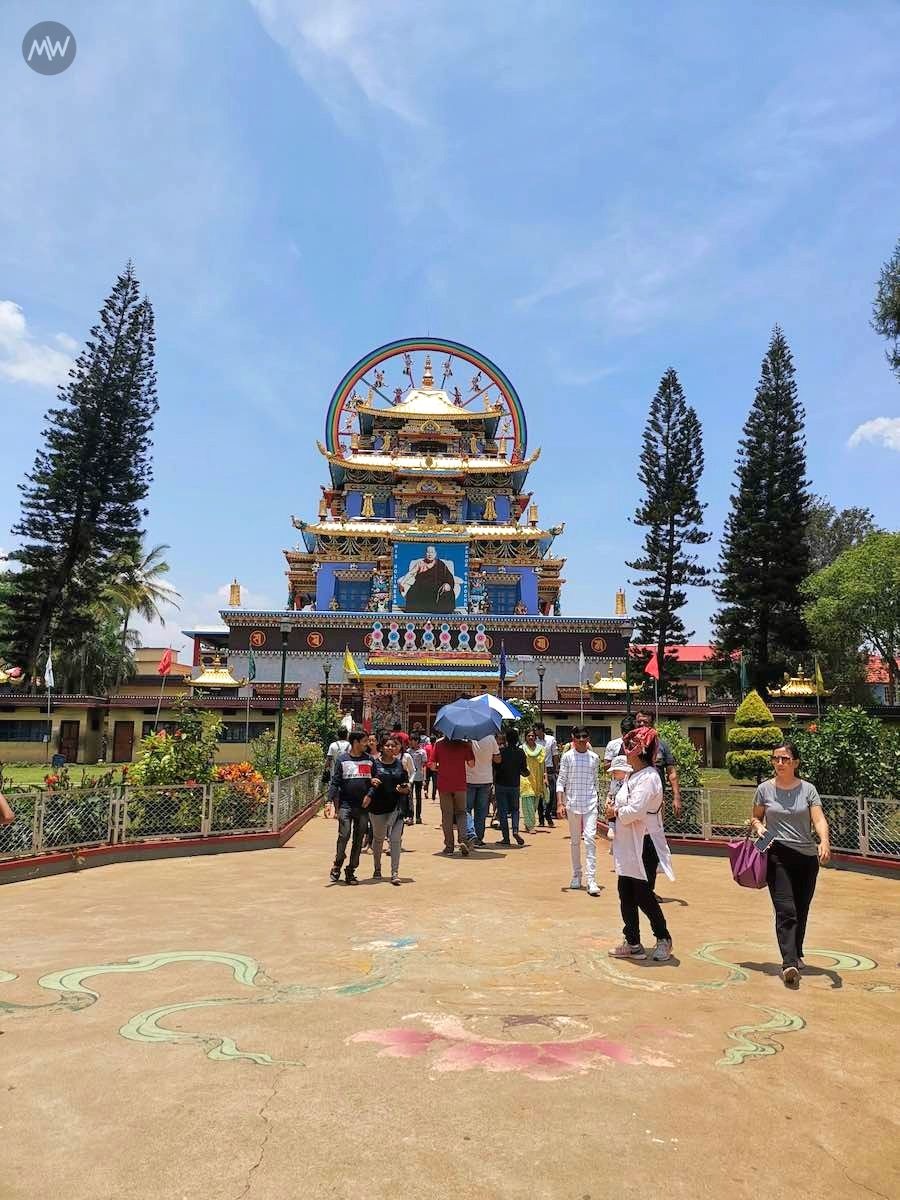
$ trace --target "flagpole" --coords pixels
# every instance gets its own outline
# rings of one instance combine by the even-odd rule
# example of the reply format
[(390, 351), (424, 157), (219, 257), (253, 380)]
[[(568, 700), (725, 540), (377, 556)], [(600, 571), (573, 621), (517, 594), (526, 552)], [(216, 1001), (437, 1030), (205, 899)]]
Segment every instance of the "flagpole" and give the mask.
[(52, 668), (52, 639), (48, 644), (48, 661), (50, 665), (49, 681), (45, 670), (45, 681), (47, 684), (47, 734), (45, 758), (45, 762), (49, 762), (50, 752), (50, 746), (52, 734), (52, 722), (51, 709), (53, 678)]
[[(159, 695), (154, 725), (154, 732), (156, 732), (159, 720), (160, 713), (165, 684), (168, 672), (168, 670), (162, 674), (161, 690)], [(171, 653), (171, 645), (167, 648)]]
[(583, 648), (583, 644), (579, 642), (579, 691), (580, 713), (580, 723), (583, 727), (584, 721), (584, 703), (583, 680), (584, 661)]
[(658, 677), (654, 677), (654, 695), (655, 717), (655, 725), (658, 725), (659, 719), (659, 712), (658, 681), (659, 683)]
[(814, 662), (814, 671), (816, 682), (816, 696), (817, 722), (821, 722), (821, 697), (823, 678), (818, 658), (816, 655)]
[(252, 690), (252, 684), (248, 684), (248, 689), (246, 701), (245, 739), (245, 744), (249, 744), (250, 705), (250, 701)]

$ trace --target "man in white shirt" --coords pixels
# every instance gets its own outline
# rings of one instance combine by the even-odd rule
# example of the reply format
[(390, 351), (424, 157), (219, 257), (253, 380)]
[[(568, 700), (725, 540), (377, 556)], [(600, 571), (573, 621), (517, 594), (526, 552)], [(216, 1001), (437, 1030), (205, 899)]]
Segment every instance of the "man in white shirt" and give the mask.
[(581, 889), (582, 883), (581, 842), (585, 847), (585, 873), (587, 884), (587, 892), (591, 897), (601, 894), (596, 882), (596, 834), (598, 811), (598, 777), (599, 755), (589, 748), (587, 728), (578, 725), (572, 732), (573, 745), (562, 756), (556, 785), (558, 818), (568, 817), (573, 875), (569, 886), (573, 890)]
[(350, 743), (344, 733), (343, 727), (339, 727), (334, 739), (328, 747), (322, 778), (324, 782), (330, 780), (334, 765), (341, 754), (349, 753)]
[(622, 743), (624, 735), (636, 726), (635, 718), (629, 715), (622, 719), (620, 726), (621, 736), (610, 740), (607, 744), (604, 751), (604, 765), (607, 770), (612, 759), (622, 754)]
[(495, 736), (491, 734), (471, 743), (475, 762), (466, 765), (467, 801), (467, 831), (469, 839), (474, 839), (475, 846), (483, 846), (487, 812), (493, 780), (493, 764), (500, 762), (499, 746)]

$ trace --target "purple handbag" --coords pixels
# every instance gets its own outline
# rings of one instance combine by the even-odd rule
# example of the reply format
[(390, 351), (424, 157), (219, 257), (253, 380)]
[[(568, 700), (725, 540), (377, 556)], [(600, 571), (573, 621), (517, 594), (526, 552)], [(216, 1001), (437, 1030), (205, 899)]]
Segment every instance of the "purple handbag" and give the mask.
[(740, 886), (759, 890), (767, 885), (767, 857), (748, 836), (742, 840), (728, 843), (728, 850), (733, 878)]

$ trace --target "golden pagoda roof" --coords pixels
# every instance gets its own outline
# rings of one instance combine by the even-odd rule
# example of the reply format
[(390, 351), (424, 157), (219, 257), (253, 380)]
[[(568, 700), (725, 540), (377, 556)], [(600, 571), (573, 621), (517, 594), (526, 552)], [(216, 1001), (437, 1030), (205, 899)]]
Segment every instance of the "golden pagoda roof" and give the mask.
[(210, 665), (205, 667), (200, 676), (184, 681), (193, 687), (216, 689), (238, 688), (246, 685), (247, 679), (238, 680), (233, 676), (227, 666), (222, 666), (220, 655), (214, 655)]
[(321, 442), (317, 442), (318, 451), (331, 463), (348, 470), (354, 469), (376, 472), (438, 474), (455, 474), (508, 472), (513, 473), (527, 471), (539, 457), (541, 452), (539, 447), (532, 455), (517, 462), (512, 462), (503, 457), (482, 456), (464, 457), (456, 455), (426, 455), (410, 453), (396, 454), (353, 450), (346, 454), (330, 453)]
[(406, 420), (425, 419), (452, 422), (484, 421), (485, 419), (502, 415), (503, 409), (499, 403), (474, 410), (455, 403), (445, 391), (435, 387), (420, 386), (409, 390), (404, 398), (395, 405), (384, 408), (375, 406), (366, 401), (359, 404), (357, 408), (358, 413), (373, 417)]
[(631, 690), (640, 689), (641, 684), (627, 683), (624, 676), (613, 676), (613, 664), (609, 664), (607, 676), (603, 676), (601, 672), (595, 672), (594, 679), (590, 684), (585, 685), (585, 689), (592, 692), (613, 693), (624, 693)]
[(434, 520), (409, 523), (403, 523), (379, 519), (342, 520), (338, 519), (308, 523), (293, 517), (294, 527), (314, 534), (359, 536), (391, 534), (403, 538), (416, 538), (420, 540), (427, 535), (462, 540), (498, 539), (503, 540), (531, 540), (558, 536), (564, 530), (564, 524), (546, 530), (528, 525), (500, 524), (473, 524), (467, 525), (441, 524)]
[(797, 698), (830, 694), (819, 689), (815, 679), (806, 676), (800, 665), (795, 676), (784, 675), (784, 682), (780, 688), (769, 688), (769, 694), (774, 697), (785, 698)]

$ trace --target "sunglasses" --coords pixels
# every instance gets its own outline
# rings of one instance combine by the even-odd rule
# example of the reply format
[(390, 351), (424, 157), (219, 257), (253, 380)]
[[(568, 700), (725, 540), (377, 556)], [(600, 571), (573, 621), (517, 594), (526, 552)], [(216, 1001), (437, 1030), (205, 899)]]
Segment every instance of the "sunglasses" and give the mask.
[(771, 761), (775, 763), (789, 763), (794, 760), (788, 755), (771, 755)]

